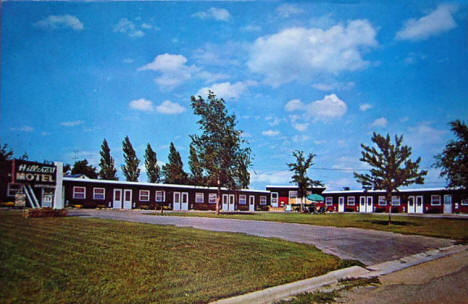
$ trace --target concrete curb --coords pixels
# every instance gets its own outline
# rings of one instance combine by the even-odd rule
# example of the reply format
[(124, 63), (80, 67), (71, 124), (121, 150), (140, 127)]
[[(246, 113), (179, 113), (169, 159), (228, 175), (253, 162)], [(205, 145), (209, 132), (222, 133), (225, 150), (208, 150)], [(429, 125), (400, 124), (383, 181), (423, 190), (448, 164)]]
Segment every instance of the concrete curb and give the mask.
[(315, 291), (321, 287), (335, 283), (342, 279), (349, 278), (367, 278), (380, 276), (394, 272), (426, 262), (464, 251), (468, 249), (468, 245), (452, 245), (452, 246), (431, 250), (399, 259), (378, 264), (364, 268), (359, 266), (355, 266), (330, 272), (324, 275), (282, 285), (229, 298), (222, 299), (211, 303), (216, 304), (260, 303), (263, 304), (272, 303), (302, 293)]

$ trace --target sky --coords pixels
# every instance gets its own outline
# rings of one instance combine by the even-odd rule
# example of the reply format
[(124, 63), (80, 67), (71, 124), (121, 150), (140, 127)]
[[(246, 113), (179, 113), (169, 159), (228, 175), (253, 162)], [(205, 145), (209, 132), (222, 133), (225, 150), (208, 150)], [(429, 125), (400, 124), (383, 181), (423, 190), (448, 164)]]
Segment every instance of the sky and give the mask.
[(3, 2), (1, 24), (1, 68), (0, 143), (9, 145), (18, 157), (26, 152), (31, 160), (72, 162), (85, 158), (97, 167), (101, 142), (107, 139), (121, 176), (122, 140), (128, 135), (142, 163), (141, 181), (146, 181), (144, 170), (144, 151), (148, 142), (153, 147), (161, 164), (166, 163), (170, 141), (174, 143), (184, 162), (184, 169), (188, 171), (189, 135), (200, 133), (190, 103), (191, 96), (205, 96), (208, 90), (225, 99), (228, 110), (237, 116), (237, 125), (252, 149), (251, 188), (261, 189), (270, 184), (289, 184), (291, 175), (286, 164), (293, 161), (292, 152), (299, 149), (316, 155), (309, 175), (315, 180), (321, 180), (329, 189), (340, 190), (344, 187), (361, 188), (353, 177), (353, 172), (365, 172), (367, 166), (359, 161), (362, 144), (370, 145), (372, 132), (404, 135), (404, 143), (412, 147), (413, 158), (422, 157), (421, 167), (429, 170), (424, 187), (440, 187), (446, 184), (433, 164), (434, 158), (453, 137), (448, 122), (458, 119), (468, 122), (468, 83), (467, 2), (411, 1), (341, 1), (292, 2), (276, 1), (242, 2), (207, 1), (195, 2)]

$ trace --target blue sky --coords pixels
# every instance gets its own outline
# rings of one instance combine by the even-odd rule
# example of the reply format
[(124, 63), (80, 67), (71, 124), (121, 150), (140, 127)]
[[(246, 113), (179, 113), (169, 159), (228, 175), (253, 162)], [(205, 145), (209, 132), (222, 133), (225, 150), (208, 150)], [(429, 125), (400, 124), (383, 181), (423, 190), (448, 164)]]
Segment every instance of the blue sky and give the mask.
[[(468, 63), (466, 2), (410, 1), (386, 1), (381, 4), (355, 1), (305, 2), (168, 2), (2, 2), (0, 138), (19, 155), (26, 151), (32, 160), (55, 160), (69, 163), (84, 157), (97, 166), (101, 141), (106, 137), (117, 164), (122, 164), (121, 142), (127, 134), (142, 161), (146, 144), (151, 143), (161, 162), (167, 161), (168, 145), (172, 140), (183, 157), (186, 170), (190, 134), (198, 132), (197, 120), (190, 107), (190, 95), (206, 94), (209, 88), (226, 100), (229, 110), (237, 115), (239, 127), (250, 144), (254, 155), (251, 187), (262, 189), (267, 184), (287, 184), (291, 178), (286, 163), (293, 161), (291, 151), (299, 149), (316, 154), (312, 177), (323, 181), (330, 189), (359, 188), (352, 175), (353, 171), (367, 168), (359, 160), (361, 143), (369, 144), (372, 132), (404, 135), (405, 143), (412, 146), (414, 156), (422, 156), (422, 168), (429, 168), (448, 140), (452, 138), (448, 123), (456, 119), (468, 121)], [(436, 169), (431, 169), (425, 183), (427, 187), (444, 186)], [(147, 180), (144, 172), (139, 180)]]

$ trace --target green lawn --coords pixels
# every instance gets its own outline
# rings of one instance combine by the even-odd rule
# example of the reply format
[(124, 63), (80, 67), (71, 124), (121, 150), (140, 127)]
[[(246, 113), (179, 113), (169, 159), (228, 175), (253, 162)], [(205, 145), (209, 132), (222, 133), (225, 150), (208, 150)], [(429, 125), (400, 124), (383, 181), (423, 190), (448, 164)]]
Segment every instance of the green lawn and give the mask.
[(315, 214), (285, 213), (266, 213), (244, 214), (223, 214), (217, 215), (213, 212), (181, 212), (179, 213), (166, 213), (163, 215), (179, 216), (213, 217), (252, 220), (270, 221), (328, 226), (345, 227), (352, 227), (387, 231), (408, 234), (415, 234), (448, 238), (458, 240), (468, 241), (468, 218), (460, 219), (450, 219), (414, 217), (392, 215), (393, 224), (389, 226), (387, 223), (388, 216), (384, 215), (350, 213), (342, 214), (336, 213), (313, 215)]
[(268, 239), (238, 234), (203, 231), (194, 229), (74, 217), (62, 218), (22, 218), (18, 211), (0, 211), (0, 303), (205, 303), (213, 300), (322, 274), (343, 266), (338, 258), (324, 254), (312, 246), (288, 242), (276, 239)]

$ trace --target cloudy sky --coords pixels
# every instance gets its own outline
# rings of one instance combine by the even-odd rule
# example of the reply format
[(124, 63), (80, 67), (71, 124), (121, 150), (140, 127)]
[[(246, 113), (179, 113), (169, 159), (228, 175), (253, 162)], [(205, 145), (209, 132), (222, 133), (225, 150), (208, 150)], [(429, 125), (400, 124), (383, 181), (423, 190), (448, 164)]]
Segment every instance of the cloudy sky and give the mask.
[[(468, 121), (468, 97), (467, 2), (409, 1), (387, 1), (380, 5), (360, 1), (300, 2), (167, 2), (46, 2), (2, 2), (0, 138), (19, 155), (27, 151), (31, 160), (55, 160), (69, 163), (85, 157), (96, 166), (101, 142), (106, 137), (117, 164), (122, 164), (121, 142), (127, 134), (142, 160), (146, 143), (151, 143), (161, 162), (167, 161), (168, 147), (171, 140), (181, 153), (187, 170), (189, 135), (199, 132), (189, 101), (192, 95), (205, 95), (209, 88), (227, 101), (227, 108), (237, 116), (238, 124), (253, 150), (252, 187), (261, 189), (267, 184), (287, 184), (291, 178), (286, 164), (292, 160), (291, 152), (297, 148), (317, 155), (311, 177), (324, 181), (330, 189), (358, 188), (351, 172), (367, 168), (359, 160), (361, 143), (369, 144), (372, 132), (402, 134), (416, 156), (422, 156), (422, 168), (430, 168), (434, 157), (452, 137), (448, 123), (456, 119)], [(425, 183), (427, 187), (444, 186), (436, 169), (431, 169)], [(139, 180), (147, 180), (143, 173)]]

